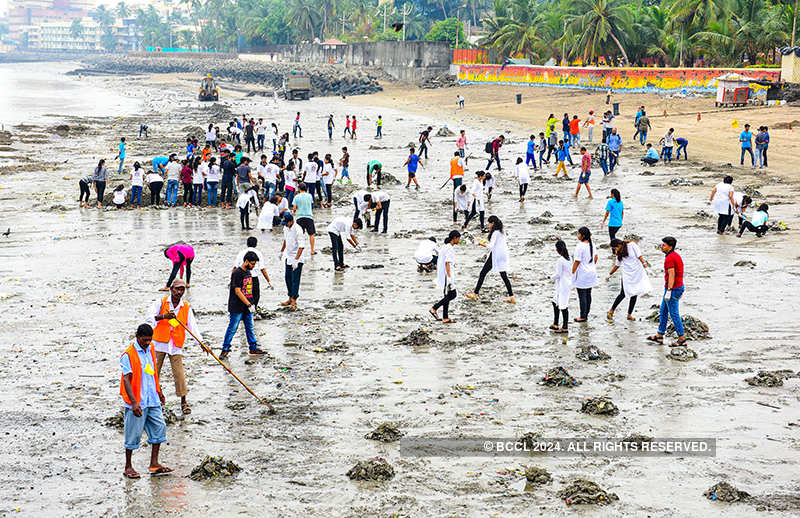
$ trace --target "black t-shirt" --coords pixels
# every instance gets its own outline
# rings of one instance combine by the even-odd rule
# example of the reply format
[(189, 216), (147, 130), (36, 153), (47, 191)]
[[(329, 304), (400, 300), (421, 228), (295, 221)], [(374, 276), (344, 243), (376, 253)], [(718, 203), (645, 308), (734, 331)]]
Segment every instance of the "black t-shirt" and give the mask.
[(248, 123), (245, 127), (244, 132), (246, 138), (253, 138), (254, 134), (254, 130), (253, 125), (249, 124)]
[(419, 143), (425, 143), (429, 136), (429, 132), (430, 131), (426, 130), (420, 133)]
[(232, 180), (236, 172), (236, 168), (237, 168), (236, 164), (234, 160), (229, 159), (224, 161), (222, 165), (223, 173), (223, 177), (226, 179)]
[(249, 272), (238, 266), (231, 274), (228, 304), (228, 311), (231, 313), (249, 313), (248, 307), (244, 305), (240, 299), (236, 294), (235, 289), (240, 288), (243, 294), (248, 301), (252, 301), (253, 291), (252, 276)]

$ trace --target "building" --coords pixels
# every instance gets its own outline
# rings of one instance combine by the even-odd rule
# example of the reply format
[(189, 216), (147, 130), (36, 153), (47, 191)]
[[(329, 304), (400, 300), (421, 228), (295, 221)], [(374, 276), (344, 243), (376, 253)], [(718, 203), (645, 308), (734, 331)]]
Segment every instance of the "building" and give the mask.
[(57, 22), (71, 23), (72, 19), (80, 19), (86, 17), (93, 8), (93, 3), (89, 0), (9, 0), (8, 13), (9, 37), (18, 47), (25, 48), (30, 47), (38, 37), (38, 28), (42, 23)]
[(101, 41), (102, 29), (97, 23), (90, 19), (81, 19), (80, 24), (80, 30), (76, 30), (72, 21), (65, 21), (43, 22), (38, 26), (38, 31), (34, 31), (36, 38), (29, 39), (29, 48), (53, 51), (96, 51), (101, 49)]

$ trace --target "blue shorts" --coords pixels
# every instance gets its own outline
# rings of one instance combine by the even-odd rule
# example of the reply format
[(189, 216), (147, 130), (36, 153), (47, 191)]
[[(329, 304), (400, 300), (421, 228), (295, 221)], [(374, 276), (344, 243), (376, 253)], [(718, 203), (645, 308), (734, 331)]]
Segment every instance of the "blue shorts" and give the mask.
[(585, 184), (589, 183), (590, 175), (591, 177), (591, 172), (587, 172), (585, 173), (581, 173), (579, 177), (578, 182), (580, 184)]
[(124, 411), (124, 447), (128, 450), (135, 450), (139, 448), (143, 429), (147, 434), (149, 444), (159, 444), (166, 441), (166, 424), (163, 417), (161, 406), (142, 407), (142, 417), (136, 417), (131, 409), (126, 407)]

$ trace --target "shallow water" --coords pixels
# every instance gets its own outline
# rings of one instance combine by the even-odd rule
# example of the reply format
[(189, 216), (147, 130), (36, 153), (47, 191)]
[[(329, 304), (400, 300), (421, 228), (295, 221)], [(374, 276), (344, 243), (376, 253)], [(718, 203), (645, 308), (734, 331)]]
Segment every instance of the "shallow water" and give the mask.
[[(449, 186), (441, 190), (456, 138), (435, 138), (418, 193), (393, 185), (389, 233), (420, 230), (414, 238), (393, 238), (362, 232), (363, 253), (344, 252), (351, 271), (336, 276), (329, 257), (320, 252), (304, 270), (298, 313), (275, 310), (285, 294), (278, 263), (280, 233), (258, 234), (276, 290), (262, 292), (262, 306), (276, 311), (276, 318), (255, 323), (260, 342), (272, 357), (247, 365), (243, 337), (237, 335), (230, 366), (261, 396), (273, 399), (279, 414), (270, 417), (232, 378), (190, 344), (185, 359), (193, 414), (169, 430), (161, 461), (177, 469), (171, 478), (123, 480), (122, 434), (101, 424), (118, 409), (119, 357), (169, 272), (161, 249), (179, 238), (196, 246), (192, 288), (188, 294), (208, 344), (218, 349), (227, 321), (225, 307), (231, 262), (246, 239), (234, 210), (106, 211), (76, 209), (77, 179), (112, 150), (119, 134), (133, 135), (141, 119), (149, 120), (154, 131), (149, 142), (131, 138), (128, 161), (181, 150), (182, 127), (207, 122), (195, 119), (199, 104), (177, 90), (139, 86), (143, 107), (136, 115), (100, 125), (98, 134), (55, 140), (46, 152), (55, 169), (0, 176), (0, 214), (13, 232), (0, 242), (3, 313), (13, 318), (0, 331), (6, 354), (0, 370), (6, 439), (0, 447), (0, 492), (6, 507), (34, 517), (53, 510), (72, 516), (236, 515), (241, 513), (286, 516), (464, 516), (575, 515), (555, 495), (568, 478), (583, 475), (621, 498), (609, 508), (576, 510), (585, 516), (752, 516), (756, 509), (745, 504), (724, 505), (706, 500), (701, 493), (721, 479), (758, 496), (798, 491), (796, 424), (799, 420), (797, 378), (778, 388), (751, 388), (742, 380), (761, 369), (798, 368), (800, 324), (774, 315), (796, 311), (796, 233), (742, 238), (714, 236), (714, 221), (695, 218), (718, 174), (680, 165), (644, 177), (633, 159), (605, 180), (593, 175), (594, 200), (573, 200), (574, 184), (533, 181), (524, 207), (518, 203), (511, 171), (502, 174), (486, 214), (498, 214), (506, 225), (512, 258), (510, 273), (519, 304), (506, 306), (500, 278), (490, 273), (477, 304), (462, 298), (477, 276), (485, 249), (468, 244), (458, 247), (455, 326), (437, 325), (425, 312), (438, 296), (430, 275), (418, 274), (411, 258), (418, 240), (434, 234), (441, 240), (450, 229)], [(653, 287), (660, 287), (662, 256), (656, 247), (664, 234), (676, 235), (686, 265), (686, 291), (680, 309), (709, 323), (713, 339), (691, 343), (700, 356), (694, 362), (678, 363), (665, 358), (666, 348), (643, 343), (656, 327), (642, 319), (659, 299), (656, 292), (639, 299), (636, 322), (624, 321), (624, 302), (611, 326), (603, 316), (619, 290), (619, 277), (603, 283), (612, 262), (602, 248), (590, 324), (572, 324), (569, 338), (550, 335), (553, 247), (526, 248), (529, 239), (560, 233), (548, 225), (528, 225), (527, 220), (549, 209), (554, 221), (590, 226), (598, 246), (607, 240), (600, 228), (607, 191), (613, 186), (621, 189), (627, 210), (621, 235), (634, 231), (650, 264)], [(366, 441), (362, 435), (384, 421), (395, 421), (408, 436), (514, 438), (533, 430), (545, 437), (622, 437), (635, 432), (654, 436), (717, 437), (717, 458), (484, 458), (403, 458), (395, 445)], [(428, 123), (437, 129), (443, 122), (391, 111), (359, 108), (361, 138), (349, 141), (353, 181), (362, 184), (365, 161), (377, 156), (400, 179), (406, 144)], [(323, 125), (329, 112), (339, 121), (354, 109), (339, 99), (315, 99), (300, 104), (231, 99), (232, 111), (275, 119), (283, 132), (289, 130), (292, 114), (300, 108), (305, 122), (301, 151), (340, 152), (341, 138), (328, 143)], [(510, 170), (512, 151), (522, 152), (528, 128), (465, 120), (475, 156), (491, 136), (512, 129), (517, 144), (504, 147), (504, 166)], [(206, 454), (226, 456), (245, 469), (234, 482), (195, 482), (185, 478)], [(398, 475), (380, 486), (350, 482), (344, 474), (356, 461), (377, 455), (387, 458)], [(524, 464), (546, 467), (554, 475), (554, 483), (534, 492), (523, 492), (524, 477), (497, 474)], [(583, 398), (608, 395), (621, 410), (613, 419), (578, 414)], [(584, 383), (570, 390), (537, 385), (545, 370), (559, 364)], [(331, 245), (323, 229), (334, 215), (351, 213), (352, 204), (345, 199), (331, 211), (317, 211), (318, 249)], [(432, 331), (434, 346), (412, 349), (396, 342), (418, 326)], [(575, 359), (576, 346), (595, 343), (613, 358), (592, 364)], [(672, 175), (703, 177), (703, 188), (663, 188)], [(125, 89), (124, 80), (90, 80), (96, 89)], [(382, 142), (370, 138), (378, 112), (386, 122)], [(178, 407), (167, 368), (162, 382), (169, 404)], [(134, 467), (145, 470), (148, 449), (134, 453)], [(789, 220), (792, 206), (776, 205), (774, 218)], [(742, 258), (757, 262), (754, 270), (732, 266)], [(314, 352), (326, 345), (345, 346), (338, 352)], [(70, 207), (64, 212), (42, 211), (56, 203)], [(153, 147), (163, 136), (171, 139), (169, 149)], [(611, 372), (627, 375), (623, 381), (605, 382)], [(385, 268), (364, 271), (357, 266), (379, 263)], [(769, 513), (777, 517), (797, 516), (796, 510)], [(244, 410), (229, 410), (233, 402), (246, 402)], [(575, 236), (561, 232), (572, 251)], [(356, 306), (326, 308), (328, 301)], [(369, 144), (392, 149), (368, 151)], [(85, 152), (75, 156), (75, 140)]]

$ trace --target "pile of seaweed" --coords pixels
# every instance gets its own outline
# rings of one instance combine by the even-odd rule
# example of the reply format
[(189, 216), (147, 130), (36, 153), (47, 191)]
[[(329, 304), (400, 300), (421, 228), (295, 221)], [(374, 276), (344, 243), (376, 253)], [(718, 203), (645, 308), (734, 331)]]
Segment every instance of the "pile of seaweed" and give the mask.
[(347, 476), (352, 480), (371, 481), (387, 481), (393, 478), (395, 474), (393, 467), (384, 459), (379, 456), (374, 458), (360, 461), (347, 472)]
[(615, 493), (609, 493), (604, 490), (596, 483), (587, 479), (577, 479), (560, 491), (557, 495), (568, 505), (584, 504), (607, 505), (620, 499)]
[(375, 429), (363, 436), (367, 439), (385, 442), (393, 442), (398, 440), (405, 434), (400, 431), (396, 424), (389, 422), (384, 422)]
[(619, 412), (618, 407), (609, 399), (605, 397), (599, 397), (595, 398), (589, 398), (584, 401), (580, 410), (580, 412), (594, 415), (603, 415), (616, 416)]
[(548, 386), (565, 387), (573, 387), (582, 383), (573, 377), (562, 367), (557, 365), (557, 367), (549, 369), (545, 374), (540, 383)]

